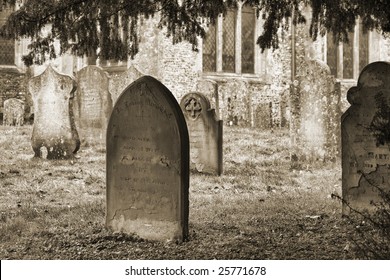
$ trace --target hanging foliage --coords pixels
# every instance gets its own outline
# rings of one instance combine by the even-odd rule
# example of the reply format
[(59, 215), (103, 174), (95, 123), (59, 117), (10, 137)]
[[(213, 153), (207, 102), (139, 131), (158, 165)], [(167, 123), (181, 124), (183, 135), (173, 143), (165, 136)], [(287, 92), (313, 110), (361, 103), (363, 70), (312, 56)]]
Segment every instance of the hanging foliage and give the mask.
[[(1, 36), (16, 39), (26, 37), (30, 38), (33, 43), (29, 44), (30, 53), (23, 58), (26, 65), (41, 64), (48, 58), (52, 58), (56, 56), (53, 45), (56, 40), (60, 44), (60, 54), (68, 52), (78, 56), (89, 56), (96, 55), (103, 59), (125, 60), (129, 57), (134, 57), (139, 50), (139, 27), (142, 23), (141, 18), (150, 18), (158, 13), (160, 19), (159, 28), (166, 28), (166, 35), (171, 38), (173, 43), (185, 41), (191, 43), (193, 50), (197, 50), (197, 38), (205, 36), (205, 23), (214, 24), (219, 15), (225, 13), (230, 8), (234, 8), (239, 0), (23, 0), (2, 0), (3, 5), (13, 5), (23, 2), (9, 17), (6, 23), (1, 27)], [(333, 33), (335, 41), (348, 41), (348, 33), (353, 29), (357, 18), (360, 17), (366, 29), (377, 29), (385, 35), (390, 32), (390, 0), (374, 0), (370, 1), (358, 0), (246, 0), (245, 3), (255, 8), (257, 12), (257, 16), (263, 18), (263, 32), (256, 41), (262, 50), (269, 48), (278, 48), (278, 34), (280, 29), (288, 29), (290, 23), (298, 24), (307, 22), (301, 10), (309, 5), (312, 9), (312, 19), (310, 23), (310, 35), (315, 39), (329, 30)]]

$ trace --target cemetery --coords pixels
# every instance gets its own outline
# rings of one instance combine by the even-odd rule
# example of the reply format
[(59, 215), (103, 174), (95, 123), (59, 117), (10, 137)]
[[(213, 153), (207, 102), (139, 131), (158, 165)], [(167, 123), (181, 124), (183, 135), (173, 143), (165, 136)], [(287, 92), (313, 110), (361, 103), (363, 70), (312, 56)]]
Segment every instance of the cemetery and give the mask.
[[(335, 42), (330, 39), (332, 31), (312, 39), (313, 27), (292, 16), (299, 11), (306, 16), (318, 16), (306, 6), (284, 12), (292, 27), (284, 30), (277, 49), (261, 51), (264, 38), (254, 41), (261, 32), (252, 24), (268, 26), (266, 17), (256, 17), (256, 8), (245, 1), (237, 0), (235, 5), (217, 13), (218, 20), (209, 22), (204, 34), (191, 25), (201, 48), (188, 33), (189, 26), (183, 27), (177, 36), (177, 21), (170, 18), (164, 5), (157, 11), (132, 10), (131, 21), (122, 26), (107, 5), (84, 3), (93, 15), (106, 16), (111, 20), (99, 22), (99, 31), (89, 29), (88, 20), (79, 24), (85, 28), (70, 35), (56, 25), (59, 38), (28, 43), (27, 39), (1, 37), (0, 78), (0, 252), (0, 259), (293, 259), (390, 259), (390, 128), (390, 42), (376, 31), (362, 29), (363, 20), (357, 19), (348, 30), (349, 41)], [(77, 35), (106, 32), (107, 38), (86, 41)], [(174, 0), (170, 10), (184, 12), (192, 4)], [(35, 31), (49, 32), (51, 22), (42, 21)], [(1, 25), (12, 12), (9, 8), (0, 10)], [(51, 16), (57, 25), (60, 21), (55, 9)], [(275, 33), (267, 44), (275, 45)], [(123, 38), (117, 35), (126, 31), (130, 36)], [(62, 54), (54, 56), (59, 45)], [(72, 17), (81, 11), (71, 10)], [(114, 26), (128, 30), (111, 30)], [(190, 15), (199, 18), (194, 9)], [(33, 51), (26, 56), (27, 48)]]
[[(1, 208), (0, 255), (3, 259), (271, 259), (350, 259), (364, 257), (382, 258), (388, 256), (387, 247), (373, 255), (365, 254), (358, 241), (367, 242), (356, 229), (361, 227), (368, 232), (376, 230), (365, 224), (364, 216), (357, 216), (349, 210), (355, 209), (361, 213), (374, 207), (369, 201), (380, 202), (379, 192), (372, 186), (379, 186), (381, 190), (387, 191), (388, 149), (386, 145), (387, 129), (382, 125), (388, 116), (386, 96), (389, 92), (386, 76), (390, 71), (389, 63), (379, 62), (368, 65), (362, 73), (358, 85), (348, 91), (348, 100), (353, 105), (343, 114), (342, 129), (343, 152), (341, 160), (313, 161), (306, 160), (307, 166), (296, 167), (291, 159), (290, 133), (287, 129), (261, 130), (235, 126), (226, 126), (223, 131), (223, 147), (213, 144), (209, 147), (195, 145), (212, 132), (211, 143), (222, 131), (221, 122), (209, 123), (216, 120), (216, 114), (205, 96), (199, 93), (190, 93), (184, 96), (181, 105), (167, 88), (155, 78), (148, 76), (137, 77), (118, 97), (108, 121), (104, 107), (111, 103), (98, 102), (95, 114), (103, 124), (81, 128), (82, 114), (75, 119), (72, 100), (76, 86), (73, 78), (58, 73), (50, 66), (40, 75), (32, 78), (29, 83), (35, 106), (34, 125), (5, 125), (1, 127)], [(359, 109), (366, 94), (371, 100), (368, 105), (379, 110), (360, 113)], [(201, 149), (206, 149), (216, 164), (202, 163)], [(95, 136), (80, 142), (77, 129)], [(191, 124), (199, 118), (209, 118), (211, 113), (211, 120), (201, 120), (203, 125)], [(83, 108), (83, 104), (91, 104), (90, 99), (78, 103), (77, 108)], [(195, 169), (190, 167), (194, 154), (191, 149), (195, 149)], [(103, 129), (107, 137), (104, 142), (100, 136)], [(209, 164), (214, 167), (214, 173), (207, 169)], [(367, 175), (361, 175), (357, 170), (363, 170)], [(382, 177), (379, 181), (373, 170)], [(370, 122), (376, 127), (371, 131)], [(357, 131), (361, 124), (364, 131)]]

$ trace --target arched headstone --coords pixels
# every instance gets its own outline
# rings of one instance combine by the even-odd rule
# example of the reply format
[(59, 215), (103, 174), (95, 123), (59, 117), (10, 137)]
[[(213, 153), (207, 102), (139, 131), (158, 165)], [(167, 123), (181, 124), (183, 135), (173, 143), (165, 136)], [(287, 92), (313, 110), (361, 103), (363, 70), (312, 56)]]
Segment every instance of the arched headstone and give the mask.
[(149, 76), (144, 76), (127, 87), (117, 100), (110, 118), (107, 130), (107, 208), (106, 225), (113, 230), (136, 234), (143, 238), (154, 240), (183, 240), (187, 238), (188, 232), (188, 211), (189, 203), (188, 199), (189, 181), (189, 144), (187, 127), (179, 105), (173, 95), (165, 86), (155, 79)]
[(107, 124), (112, 108), (112, 103), (111, 96), (108, 89), (109, 83), (107, 74), (99, 67), (91, 65), (92, 66), (86, 66), (77, 73), (77, 80), (78, 84), (74, 102), (74, 109), (76, 122), (80, 138), (85, 140), (105, 138)]
[(72, 102), (73, 95), (76, 87), (75, 82), (70, 76), (59, 74), (49, 65), (48, 68), (40, 75), (32, 78), (29, 82), (29, 89), (32, 95), (34, 106), (34, 122), (32, 136), (32, 147), (36, 157), (42, 157), (47, 154), (47, 159), (59, 159), (68, 158), (78, 151), (80, 144), (78, 133), (76, 129), (74, 120)]
[(376, 62), (370, 64), (363, 69), (359, 77), (357, 86), (350, 88), (347, 94), (347, 99), (351, 105), (342, 117), (342, 196), (345, 203), (343, 205), (343, 214), (348, 214), (350, 209), (347, 205), (355, 209), (361, 210), (365, 209), (368, 210), (373, 209), (371, 202), (377, 202), (381, 200), (380, 191), (390, 191), (390, 78), (390, 63), (384, 62)]
[(200, 172), (221, 175), (222, 171), (222, 143), (223, 136), (222, 132), (223, 128), (223, 121), (217, 119), (215, 110), (210, 108), (210, 103), (207, 97), (200, 93), (194, 92), (183, 96), (180, 105), (184, 114), (188, 127), (190, 139), (190, 165), (191, 169), (196, 170)]

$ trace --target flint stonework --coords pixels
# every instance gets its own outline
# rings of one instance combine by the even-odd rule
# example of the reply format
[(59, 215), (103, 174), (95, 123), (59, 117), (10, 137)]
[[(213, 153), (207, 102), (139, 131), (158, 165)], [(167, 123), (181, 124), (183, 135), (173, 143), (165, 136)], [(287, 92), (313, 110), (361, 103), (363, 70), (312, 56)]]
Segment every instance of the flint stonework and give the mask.
[(185, 117), (189, 131), (190, 141), (190, 168), (199, 172), (220, 175), (222, 174), (222, 138), (223, 122), (217, 119), (215, 110), (210, 108), (210, 103), (207, 97), (200, 93), (195, 92), (185, 95), (181, 100), (180, 105)]
[(343, 206), (343, 214), (347, 215), (350, 211), (350, 207), (360, 210), (372, 210), (376, 208), (370, 202), (381, 202), (380, 191), (390, 191), (390, 129), (389, 125), (390, 121), (390, 64), (385, 62), (375, 62), (365, 67), (362, 71), (359, 77), (357, 86), (350, 88), (347, 94), (348, 101), (351, 105), (342, 117), (342, 196), (344, 201)]
[(36, 157), (44, 157), (44, 154), (49, 159), (63, 159), (72, 157), (78, 151), (80, 144), (78, 133), (76, 129), (73, 115), (72, 100), (75, 89), (75, 82), (71, 77), (57, 73), (50, 65), (41, 75), (32, 78), (29, 82), (29, 90), (32, 96), (34, 104), (34, 122), (32, 136), (32, 147)]
[(187, 126), (179, 105), (170, 91), (162, 84), (151, 76), (144, 76), (127, 87), (117, 100), (110, 118), (107, 130), (107, 203), (106, 226), (117, 232), (134, 233), (145, 239), (165, 241), (170, 240), (185, 240), (188, 235), (188, 216), (189, 202), (188, 198), (189, 184), (189, 144)]

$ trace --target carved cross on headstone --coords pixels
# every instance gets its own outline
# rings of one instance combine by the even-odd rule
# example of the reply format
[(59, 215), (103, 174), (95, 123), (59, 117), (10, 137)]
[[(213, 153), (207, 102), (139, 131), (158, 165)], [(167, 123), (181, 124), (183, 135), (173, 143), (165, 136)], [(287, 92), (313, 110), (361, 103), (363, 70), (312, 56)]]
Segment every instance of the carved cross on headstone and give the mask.
[(191, 117), (192, 119), (196, 119), (200, 114), (202, 110), (201, 104), (195, 98), (191, 98), (187, 100), (185, 107), (186, 110)]

